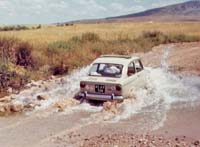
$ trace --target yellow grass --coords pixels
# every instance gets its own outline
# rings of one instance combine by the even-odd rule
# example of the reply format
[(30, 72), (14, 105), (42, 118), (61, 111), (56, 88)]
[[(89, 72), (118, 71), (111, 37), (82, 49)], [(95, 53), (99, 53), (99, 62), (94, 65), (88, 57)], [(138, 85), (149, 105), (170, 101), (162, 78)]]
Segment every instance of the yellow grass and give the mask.
[(41, 48), (50, 42), (61, 40), (67, 40), (72, 37), (75, 36), (79, 36), (83, 33), (88, 32), (92, 32), (96, 33), (103, 39), (108, 40), (112, 39), (116, 39), (119, 37), (127, 37), (132, 38), (136, 37), (141, 34), (141, 32), (145, 31), (156, 30), (160, 31), (164, 33), (185, 33), (188, 35), (195, 35), (200, 36), (200, 23), (196, 22), (186, 22), (168, 23), (152, 22), (154, 23), (148, 22), (129, 22), (125, 23), (116, 23), (94, 24), (78, 24), (71, 26), (58, 27), (51, 25), (53, 26), (43, 26), (43, 28), (38, 30), (13, 31), (5, 32), (0, 32), (0, 36), (9, 36), (16, 37), (34, 44), (34, 46), (37, 46)]

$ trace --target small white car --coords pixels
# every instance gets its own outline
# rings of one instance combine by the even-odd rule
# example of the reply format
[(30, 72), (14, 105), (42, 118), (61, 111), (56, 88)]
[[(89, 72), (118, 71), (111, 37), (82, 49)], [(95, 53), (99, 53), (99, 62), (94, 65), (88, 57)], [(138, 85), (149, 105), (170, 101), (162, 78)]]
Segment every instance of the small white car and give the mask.
[(139, 57), (120, 55), (102, 55), (93, 62), (89, 71), (88, 76), (83, 78), (80, 83), (80, 91), (79, 95), (80, 97), (92, 100), (96, 100), (105, 101), (113, 100), (122, 101), (126, 98), (131, 96), (133, 89), (136, 90), (134, 89), (140, 88), (145, 86), (145, 74), (146, 70), (145, 70)]

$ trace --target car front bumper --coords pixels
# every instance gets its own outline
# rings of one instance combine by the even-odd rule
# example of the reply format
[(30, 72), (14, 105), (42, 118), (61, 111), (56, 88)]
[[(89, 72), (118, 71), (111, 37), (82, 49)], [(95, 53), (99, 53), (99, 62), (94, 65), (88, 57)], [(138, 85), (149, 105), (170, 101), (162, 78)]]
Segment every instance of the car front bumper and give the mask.
[(104, 101), (113, 100), (122, 101), (123, 100), (123, 96), (115, 96), (114, 94), (110, 95), (95, 94), (89, 94), (86, 92), (83, 92), (79, 93), (79, 96), (87, 99), (94, 100)]

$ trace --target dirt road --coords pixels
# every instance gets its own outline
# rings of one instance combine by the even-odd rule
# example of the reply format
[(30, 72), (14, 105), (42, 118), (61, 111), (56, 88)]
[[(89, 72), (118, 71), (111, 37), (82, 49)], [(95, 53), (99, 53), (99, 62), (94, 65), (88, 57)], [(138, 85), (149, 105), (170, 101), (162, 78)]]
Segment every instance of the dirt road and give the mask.
[[(39, 94), (49, 98), (39, 101), (39, 105), (32, 111), (27, 111), (23, 113), (5, 117), (0, 117), (0, 147), (43, 147), (96, 146), (100, 146), (104, 147), (109, 146), (129, 146), (133, 145), (140, 146), (170, 146), (174, 145), (185, 146), (200, 146), (198, 141), (200, 138), (200, 76), (200, 42), (195, 43), (190, 43), (163, 45), (153, 48), (153, 51), (145, 54), (139, 54), (142, 58), (146, 66), (150, 67), (149, 84), (146, 90), (142, 89), (136, 92), (135, 98), (126, 100), (122, 103), (117, 105), (116, 111), (109, 110), (105, 111), (101, 105), (94, 106), (87, 103), (74, 102), (70, 97), (77, 91), (79, 81), (79, 77), (86, 74), (87, 68), (78, 70), (71, 75), (62, 79), (54, 79), (48, 82), (41, 82), (36, 86), (21, 93), (13, 96), (23, 101), (27, 97), (36, 101), (35, 97)], [(62, 112), (58, 112), (58, 107), (54, 106), (59, 103), (65, 103), (62, 109)]]

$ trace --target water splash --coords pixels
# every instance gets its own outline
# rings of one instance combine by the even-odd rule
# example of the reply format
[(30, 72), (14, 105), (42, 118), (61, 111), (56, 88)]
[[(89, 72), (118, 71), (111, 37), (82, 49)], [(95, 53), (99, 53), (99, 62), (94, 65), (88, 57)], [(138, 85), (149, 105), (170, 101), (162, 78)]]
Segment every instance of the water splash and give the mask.
[[(74, 95), (79, 89), (79, 84), (81, 77), (83, 77), (87, 75), (87, 72), (89, 67), (88, 66), (80, 69), (75, 70), (73, 73), (68, 76), (66, 76), (62, 78), (55, 79), (48, 81), (40, 81), (33, 83), (36, 85), (34, 86), (21, 92), (19, 93), (21, 94), (14, 94), (10, 96), (17, 101), (21, 102), (25, 105), (27, 105), (29, 103), (38, 103), (38, 106), (35, 107), (35, 111), (47, 109), (50, 106), (54, 104), (58, 101), (63, 100), (70, 98), (72, 98)], [(42, 101), (38, 101), (37, 98), (38, 95), (41, 95), (47, 97), (47, 100)]]
[[(169, 72), (169, 68), (166, 61), (170, 52), (171, 48), (170, 46), (164, 50), (163, 55), (161, 59), (161, 68), (145, 68), (150, 72), (147, 72), (146, 79), (146, 88), (137, 89), (137, 91), (133, 91), (133, 97), (124, 101), (123, 103), (118, 105), (118, 113), (114, 114), (109, 112), (104, 112), (100, 111), (100, 110), (93, 114), (88, 118), (85, 121), (89, 123), (100, 123), (104, 122), (111, 123), (125, 120), (138, 115), (143, 115), (142, 119), (135, 120), (134, 125), (138, 128), (145, 130), (152, 129), (157, 129), (161, 127), (165, 121), (167, 116), (167, 113), (170, 109), (172, 104), (182, 102), (194, 102), (200, 99), (200, 77), (180, 77)], [(199, 82), (193, 82), (197, 80)]]
[(163, 50), (163, 54), (161, 58), (161, 62), (160, 60), (161, 64), (161, 68), (167, 70), (167, 72), (169, 68), (167, 63), (167, 59), (169, 55), (170, 51), (173, 46), (172, 44), (171, 46), (169, 46)]

